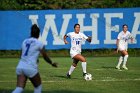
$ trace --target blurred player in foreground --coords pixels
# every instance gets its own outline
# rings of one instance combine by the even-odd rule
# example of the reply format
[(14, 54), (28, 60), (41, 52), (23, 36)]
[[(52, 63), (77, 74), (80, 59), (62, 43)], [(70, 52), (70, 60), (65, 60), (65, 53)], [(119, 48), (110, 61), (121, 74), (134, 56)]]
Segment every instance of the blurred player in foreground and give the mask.
[(127, 51), (129, 38), (131, 40), (131, 44), (133, 42), (133, 38), (131, 34), (128, 30), (128, 26), (125, 24), (121, 27), (123, 27), (123, 31), (121, 31), (118, 35), (116, 43), (117, 47), (117, 52), (120, 51), (121, 52), (121, 56), (119, 57), (119, 61), (116, 67), (118, 69), (120, 69), (120, 66), (122, 63), (123, 62), (122, 68), (126, 70), (128, 70), (128, 68), (126, 66), (127, 61), (128, 57), (128, 52)]
[(29, 78), (32, 83), (34, 87), (34, 93), (41, 93), (42, 87), (40, 75), (38, 71), (38, 64), (37, 60), (40, 53), (43, 55), (44, 60), (54, 67), (57, 67), (57, 64), (56, 63), (52, 63), (51, 59), (48, 57), (45, 51), (45, 48), (43, 44), (39, 41), (38, 40), (40, 32), (40, 30), (35, 23), (33, 26), (32, 24), (31, 31), (31, 37), (27, 39), (24, 40), (22, 44), (22, 53), (21, 58), (16, 68), (17, 80), (17, 85), (16, 89), (11, 93), (22, 93), (23, 90), (26, 84), (27, 79)]
[(76, 67), (79, 61), (83, 62), (81, 63), (83, 71), (83, 76), (87, 73), (86, 68), (87, 63), (85, 57), (81, 55), (81, 47), (82, 41), (87, 40), (89, 42), (91, 42), (91, 37), (88, 37), (84, 34), (80, 32), (80, 25), (79, 24), (75, 24), (74, 26), (74, 30), (76, 31), (72, 32), (66, 33), (68, 34), (64, 36), (64, 43), (67, 44), (68, 44), (67, 40), (65, 39), (68, 37), (70, 37), (71, 41), (71, 46), (70, 53), (71, 57), (73, 60), (73, 62), (67, 74), (67, 77), (70, 78), (71, 78), (71, 75), (74, 70)]

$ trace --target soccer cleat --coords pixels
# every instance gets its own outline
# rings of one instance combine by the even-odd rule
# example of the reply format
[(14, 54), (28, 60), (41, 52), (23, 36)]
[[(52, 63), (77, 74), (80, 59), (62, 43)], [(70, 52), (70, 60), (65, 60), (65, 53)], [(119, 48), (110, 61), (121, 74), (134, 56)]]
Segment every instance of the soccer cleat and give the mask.
[(127, 70), (129, 69), (125, 66), (122, 66), (123, 69)]
[(116, 69), (120, 70), (120, 67), (118, 66), (116, 66)]
[(83, 78), (86, 74), (88, 73), (83, 73)]
[(71, 74), (70, 76), (68, 72), (66, 75), (66, 77), (70, 79), (71, 78)]

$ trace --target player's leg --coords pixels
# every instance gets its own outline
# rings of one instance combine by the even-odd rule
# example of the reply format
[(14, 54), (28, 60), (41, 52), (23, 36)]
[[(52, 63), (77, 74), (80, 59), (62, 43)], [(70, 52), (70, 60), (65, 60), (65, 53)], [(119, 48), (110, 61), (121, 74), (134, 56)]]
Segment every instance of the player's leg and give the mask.
[(83, 76), (87, 73), (86, 69), (87, 63), (85, 57), (80, 54), (77, 54), (77, 55), (73, 57), (73, 58), (82, 62), (81, 64), (82, 66), (83, 72)]
[(124, 60), (124, 55), (123, 51), (126, 49), (125, 45), (119, 45), (118, 50), (120, 51), (121, 55), (119, 58), (118, 64), (117, 64), (116, 68), (119, 69), (120, 69), (120, 66)]
[(122, 50), (124, 51), (121, 51), (124, 56), (124, 59), (122, 68), (126, 70), (128, 70), (128, 68), (126, 66), (127, 61), (128, 57), (128, 52), (126, 50)]
[(36, 75), (31, 78), (29, 78), (32, 83), (34, 87), (34, 93), (41, 93), (42, 89), (42, 87), (40, 75), (38, 72)]
[(70, 76), (76, 67), (79, 61), (80, 60), (73, 59), (73, 62), (67, 74), (67, 77), (70, 78), (72, 78)]
[(121, 56), (119, 58), (118, 63), (116, 67), (118, 69), (120, 69), (120, 65), (121, 65), (124, 59), (124, 56), (121, 52)]
[(23, 90), (26, 84), (27, 78), (24, 74), (20, 74), (22, 75), (17, 75), (17, 86), (16, 89), (11, 93), (22, 93)]

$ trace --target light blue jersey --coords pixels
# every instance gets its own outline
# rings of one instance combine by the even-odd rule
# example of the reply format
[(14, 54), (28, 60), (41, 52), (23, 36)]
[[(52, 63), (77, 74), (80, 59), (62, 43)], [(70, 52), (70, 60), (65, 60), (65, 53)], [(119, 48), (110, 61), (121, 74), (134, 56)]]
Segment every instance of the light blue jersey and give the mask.
[(38, 64), (37, 66), (37, 60), (40, 53), (40, 51), (43, 47), (44, 46), (42, 42), (35, 38), (28, 38), (30, 39), (25, 39), (22, 44), (22, 53), (21, 58), (19, 64), (23, 62), (33, 67), (33, 68), (37, 68)]

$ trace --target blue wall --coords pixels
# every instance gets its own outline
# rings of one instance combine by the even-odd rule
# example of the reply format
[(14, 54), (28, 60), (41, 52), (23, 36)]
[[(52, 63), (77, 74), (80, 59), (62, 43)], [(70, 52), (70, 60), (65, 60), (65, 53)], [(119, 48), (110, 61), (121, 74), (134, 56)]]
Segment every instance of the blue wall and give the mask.
[(87, 43), (86, 41), (84, 45), (83, 43), (83, 48), (86, 49), (108, 48), (116, 48), (115, 41), (119, 32), (122, 30), (122, 25), (127, 23), (129, 27), (129, 31), (134, 35), (135, 39), (135, 43), (129, 45), (130, 48), (140, 48), (140, 8), (113, 8), (111, 9), (85, 9), (65, 10), (40, 10), (34, 11), (36, 10), (30, 11), (0, 11), (0, 50), (17, 50), (21, 49), (21, 47), (22, 41), (26, 38), (30, 37), (30, 28), (32, 24), (37, 23), (41, 30), (40, 39), (45, 45), (46, 43), (46, 49), (61, 49), (65, 48), (69, 49), (70, 48), (70, 44), (66, 45), (63, 43), (63, 39), (62, 39), (64, 35), (65, 34), (69, 32), (74, 31), (73, 26), (75, 23), (79, 23), (81, 26), (81, 31), (85, 33), (86, 35), (91, 36), (92, 36), (93, 39), (91, 44)]

